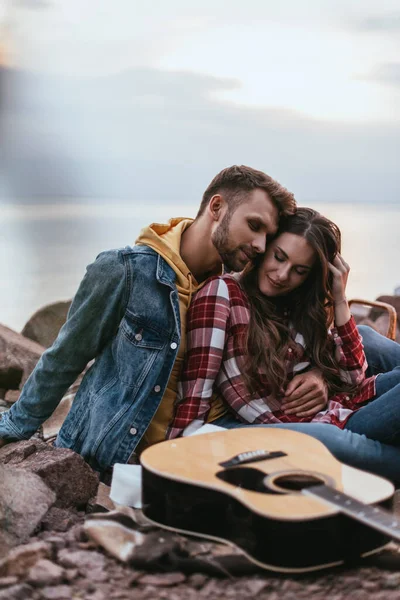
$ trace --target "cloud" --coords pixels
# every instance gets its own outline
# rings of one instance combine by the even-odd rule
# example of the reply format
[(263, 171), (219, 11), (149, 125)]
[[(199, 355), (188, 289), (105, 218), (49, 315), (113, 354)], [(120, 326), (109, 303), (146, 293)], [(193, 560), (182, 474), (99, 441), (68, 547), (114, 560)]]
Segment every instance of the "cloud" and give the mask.
[(366, 79), (375, 81), (380, 83), (389, 84), (400, 86), (400, 63), (384, 63), (376, 66), (365, 78)]
[(398, 201), (400, 194), (400, 178), (397, 158), (400, 154), (400, 124), (333, 124), (308, 118), (294, 111), (245, 107), (215, 99), (215, 92), (239, 85), (238, 81), (183, 72), (172, 72), (155, 69), (133, 69), (115, 75), (92, 78), (56, 77), (10, 73), (20, 84), (9, 85), (8, 101), (3, 112), (3, 137), (7, 142), (3, 149), (16, 198), (48, 197), (49, 202), (60, 196), (74, 197), (120, 198), (184, 204), (200, 197), (206, 185), (219, 170), (230, 164), (247, 164), (266, 171), (296, 193), (300, 201)]
[(400, 12), (394, 12), (382, 15), (367, 16), (358, 20), (353, 22), (357, 29), (364, 31), (375, 31), (377, 32), (382, 31), (386, 32), (393, 31), (395, 32), (400, 30)]
[(54, 3), (50, 0), (13, 0), (14, 7), (18, 7), (30, 9), (37, 9), (48, 8), (52, 6), (53, 4)]

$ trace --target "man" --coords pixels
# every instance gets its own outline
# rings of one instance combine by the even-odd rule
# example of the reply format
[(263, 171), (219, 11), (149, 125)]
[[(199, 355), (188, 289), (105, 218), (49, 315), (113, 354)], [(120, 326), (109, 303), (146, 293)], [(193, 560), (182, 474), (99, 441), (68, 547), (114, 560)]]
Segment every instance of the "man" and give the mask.
[[(264, 251), (267, 237), (276, 232), (280, 216), (295, 211), (294, 196), (265, 173), (243, 166), (234, 166), (224, 170), (215, 177), (206, 190), (196, 219), (173, 219), (166, 225), (154, 224), (143, 230), (134, 247), (104, 252), (90, 265), (73, 301), (67, 320), (53, 346), (44, 353), (24, 387), (19, 399), (0, 421), (0, 444), (29, 438), (52, 413), (71, 384), (91, 360), (96, 359), (85, 375), (70, 411), (55, 442), (56, 446), (70, 448), (79, 453), (99, 472), (104, 472), (115, 463), (132, 461), (146, 446), (163, 440), (172, 415), (179, 373), (185, 350), (185, 317), (192, 295), (208, 276), (221, 272), (223, 264), (228, 270), (239, 271), (257, 254)], [(302, 430), (320, 439), (342, 461), (392, 477), (393, 465), (400, 463), (400, 449), (369, 440), (362, 436), (327, 425), (305, 423)], [(291, 400), (296, 407), (313, 398), (324, 404), (326, 400), (326, 386), (317, 372), (298, 375), (291, 383)], [(209, 416), (210, 422), (219, 419), (226, 409), (216, 401)]]
[[(127, 462), (137, 450), (164, 439), (176, 396), (177, 380), (185, 348), (185, 321), (187, 309), (193, 294), (208, 276), (221, 272), (223, 263), (228, 270), (239, 271), (257, 254), (264, 251), (267, 237), (276, 232), (280, 215), (295, 211), (294, 196), (266, 174), (248, 167), (233, 166), (224, 170), (215, 177), (206, 190), (196, 219), (173, 219), (166, 225), (152, 225), (142, 231), (135, 246), (103, 253), (90, 265), (73, 301), (67, 320), (53, 346), (44, 353), (24, 387), (19, 400), (0, 421), (0, 436), (2, 443), (29, 438), (52, 413), (67, 389), (92, 359), (96, 359), (85, 375), (70, 411), (54, 445), (71, 448), (81, 454), (95, 469), (102, 471), (116, 462)], [(225, 412), (221, 405), (215, 404), (211, 418), (216, 418)], [(313, 381), (312, 386), (323, 391), (322, 385)]]

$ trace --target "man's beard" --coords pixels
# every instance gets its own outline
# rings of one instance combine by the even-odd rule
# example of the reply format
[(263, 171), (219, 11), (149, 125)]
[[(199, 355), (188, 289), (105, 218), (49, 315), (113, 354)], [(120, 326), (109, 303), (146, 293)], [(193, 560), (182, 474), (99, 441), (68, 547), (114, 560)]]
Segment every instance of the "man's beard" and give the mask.
[[(229, 228), (231, 219), (231, 215), (228, 211), (224, 216), (220, 224), (217, 228), (212, 236), (212, 243), (218, 252), (227, 271), (231, 271), (238, 272), (244, 269), (246, 265), (255, 255), (252, 251), (251, 247), (246, 245), (233, 247), (229, 242)], [(250, 255), (246, 260), (240, 252), (243, 251)]]

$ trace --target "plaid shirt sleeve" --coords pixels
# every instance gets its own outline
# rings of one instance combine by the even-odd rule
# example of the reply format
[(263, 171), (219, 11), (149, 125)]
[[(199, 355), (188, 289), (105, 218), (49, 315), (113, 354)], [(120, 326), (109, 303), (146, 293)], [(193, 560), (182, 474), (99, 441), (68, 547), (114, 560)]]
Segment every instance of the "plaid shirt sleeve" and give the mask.
[(213, 279), (197, 292), (191, 304), (187, 317), (187, 343), (186, 354), (179, 384), (175, 415), (167, 431), (166, 439), (171, 439), (186, 434), (192, 433), (204, 424), (210, 410), (214, 383), (221, 367), (227, 332), (227, 327), (230, 311), (229, 291), (226, 282), (219, 277)]
[(340, 379), (346, 383), (357, 385), (361, 384), (365, 378), (365, 372), (368, 366), (362, 343), (362, 339), (357, 329), (353, 315), (346, 324), (333, 329), (331, 332), (336, 349), (336, 357), (339, 367)]

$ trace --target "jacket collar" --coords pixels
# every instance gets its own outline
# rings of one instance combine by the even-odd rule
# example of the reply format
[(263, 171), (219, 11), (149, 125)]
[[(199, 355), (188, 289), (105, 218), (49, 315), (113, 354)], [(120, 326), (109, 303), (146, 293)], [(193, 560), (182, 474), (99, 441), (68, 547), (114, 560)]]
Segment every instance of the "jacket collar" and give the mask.
[(158, 281), (163, 284), (173, 287), (175, 283), (176, 276), (175, 272), (172, 267), (170, 267), (166, 261), (159, 255), (158, 255), (156, 275)]

